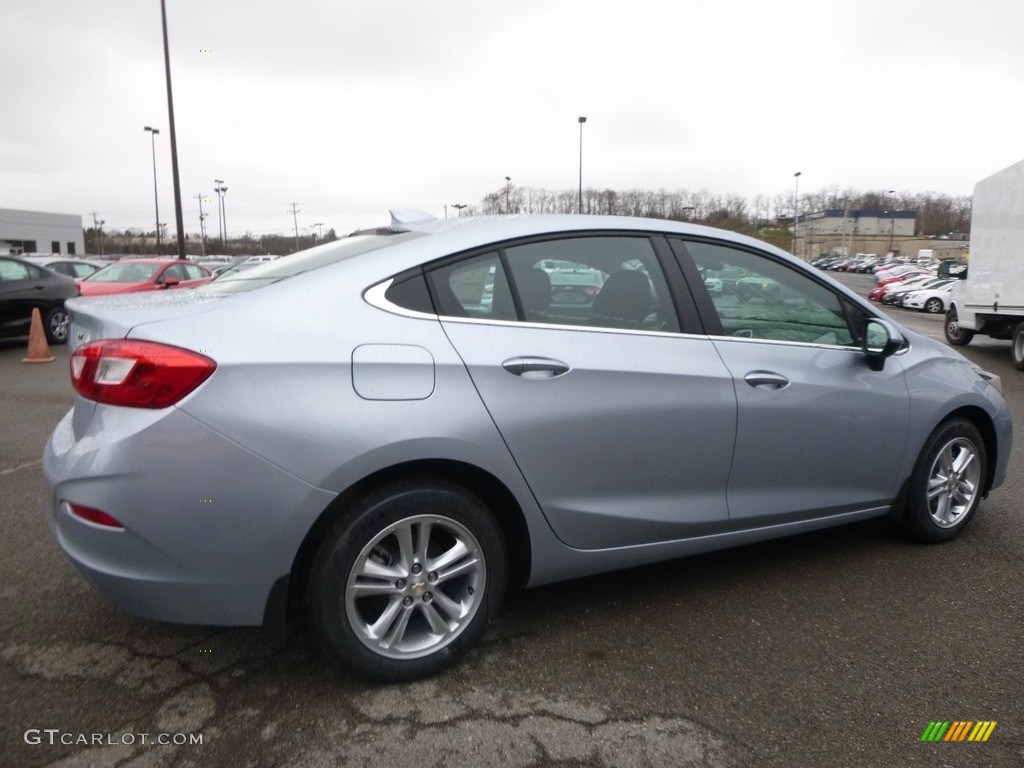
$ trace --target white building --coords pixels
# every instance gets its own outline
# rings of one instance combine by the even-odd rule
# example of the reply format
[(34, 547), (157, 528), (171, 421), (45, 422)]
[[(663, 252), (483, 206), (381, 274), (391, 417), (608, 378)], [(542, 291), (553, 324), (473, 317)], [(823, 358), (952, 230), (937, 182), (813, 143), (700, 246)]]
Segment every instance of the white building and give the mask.
[(84, 255), (85, 251), (83, 223), (82, 216), (0, 208), (0, 250), (13, 255), (24, 253), (38, 253), (72, 255)]
[(877, 209), (849, 210), (835, 209), (800, 215), (796, 225), (796, 237), (826, 235), (893, 236), (899, 238), (912, 237), (915, 233), (916, 211), (908, 210), (885, 210)]

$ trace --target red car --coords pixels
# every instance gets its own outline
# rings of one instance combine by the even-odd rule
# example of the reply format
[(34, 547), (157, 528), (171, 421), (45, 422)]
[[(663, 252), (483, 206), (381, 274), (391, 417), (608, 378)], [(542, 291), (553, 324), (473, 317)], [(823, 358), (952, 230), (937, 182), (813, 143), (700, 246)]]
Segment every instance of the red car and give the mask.
[(205, 268), (189, 262), (176, 259), (148, 258), (150, 259), (125, 259), (112, 264), (77, 282), (82, 297), (179, 288), (195, 288), (208, 282), (213, 279), (213, 274)]

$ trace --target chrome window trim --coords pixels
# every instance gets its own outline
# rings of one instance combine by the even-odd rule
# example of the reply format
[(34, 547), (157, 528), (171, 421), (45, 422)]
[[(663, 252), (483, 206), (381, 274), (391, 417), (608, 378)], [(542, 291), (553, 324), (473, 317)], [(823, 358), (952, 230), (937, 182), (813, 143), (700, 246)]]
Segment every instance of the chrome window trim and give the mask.
[[(697, 338), (720, 342), (754, 343), (776, 346), (794, 346), (830, 350), (843, 350), (862, 354), (861, 347), (842, 345), (833, 345), (716, 335), (631, 329), (610, 328), (590, 326), (496, 320), (481, 318), (446, 316), (409, 310), (393, 303), (386, 299), (385, 294), (394, 282), (394, 278), (389, 278), (365, 290), (363, 296), (366, 302), (377, 309), (401, 316), (417, 319), (423, 319), (455, 323), (518, 328), (551, 329), (565, 331), (577, 331), (672, 338)], [(906, 347), (898, 351), (897, 355), (905, 353), (909, 348), (909, 341)]]
[(363, 294), (364, 300), (373, 307), (394, 314), (410, 318), (440, 320), (439, 315), (431, 313), (425, 313), (407, 309), (387, 300), (385, 294), (395, 281), (392, 277), (365, 290)]
[(401, 307), (386, 299), (386, 292), (394, 282), (394, 278), (390, 278), (365, 290), (363, 294), (364, 300), (373, 307), (393, 314), (416, 319), (427, 319), (453, 323), (520, 328), (549, 329), (568, 331), (580, 331), (677, 338), (697, 338), (708, 339), (707, 335), (702, 334), (634, 329), (609, 328), (592, 326), (529, 322), (514, 320), (494, 320), (483, 318), (450, 316), (419, 312)]

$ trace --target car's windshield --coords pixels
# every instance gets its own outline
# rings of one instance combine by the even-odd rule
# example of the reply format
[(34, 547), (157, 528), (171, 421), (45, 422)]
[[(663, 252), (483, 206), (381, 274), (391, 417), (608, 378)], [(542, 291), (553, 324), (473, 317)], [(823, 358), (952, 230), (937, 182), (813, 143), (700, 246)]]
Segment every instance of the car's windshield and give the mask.
[(367, 233), (358, 233), (326, 245), (271, 261), (255, 264), (250, 268), (230, 274), (226, 274), (196, 290), (217, 293), (231, 293), (248, 291), (267, 285), (371, 251), (423, 236), (423, 233), (399, 232), (382, 229)]
[(124, 262), (119, 262), (103, 268), (86, 278), (91, 282), (112, 282), (125, 283), (144, 282), (150, 280), (160, 268), (158, 264)]

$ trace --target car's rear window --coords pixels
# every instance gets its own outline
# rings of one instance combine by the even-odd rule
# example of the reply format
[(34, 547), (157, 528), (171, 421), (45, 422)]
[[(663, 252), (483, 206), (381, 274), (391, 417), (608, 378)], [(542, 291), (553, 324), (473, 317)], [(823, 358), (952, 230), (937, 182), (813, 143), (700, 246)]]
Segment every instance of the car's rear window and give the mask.
[(313, 270), (317, 269), (372, 251), (424, 236), (424, 233), (394, 231), (382, 229), (366, 233), (358, 233), (334, 242), (328, 246), (323, 246), (262, 263), (233, 274), (225, 274), (196, 290), (211, 293), (231, 293), (249, 291)]

